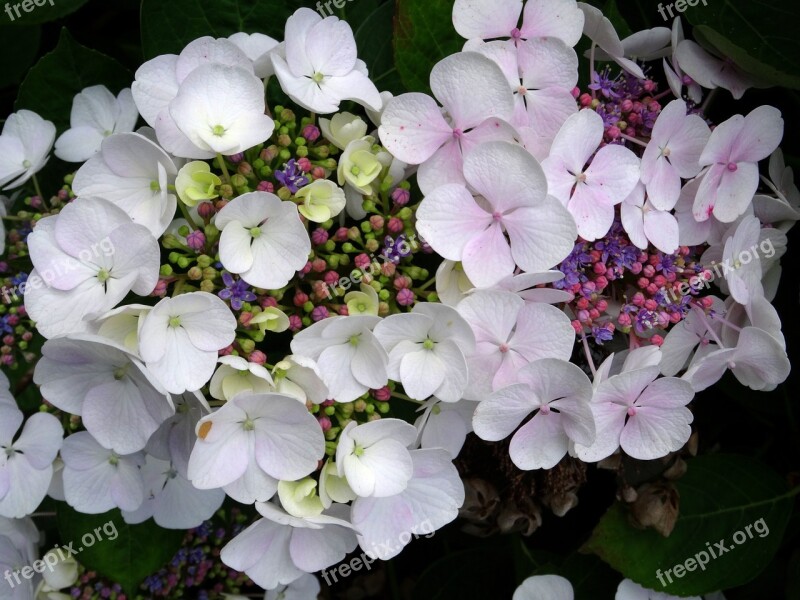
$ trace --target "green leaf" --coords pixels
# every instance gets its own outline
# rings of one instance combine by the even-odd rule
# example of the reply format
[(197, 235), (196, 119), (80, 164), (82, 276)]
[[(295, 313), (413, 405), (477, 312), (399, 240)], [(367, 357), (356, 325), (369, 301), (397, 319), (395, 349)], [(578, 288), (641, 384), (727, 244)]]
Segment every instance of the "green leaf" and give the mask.
[(127, 525), (118, 510), (99, 515), (88, 515), (80, 513), (65, 504), (60, 504), (57, 511), (59, 533), (63, 544), (73, 543), (72, 548), (77, 551), (76, 560), (90, 570), (95, 570), (106, 578), (121, 585), (129, 597), (134, 597), (140, 585), (146, 577), (154, 573), (171, 560), (181, 546), (186, 532), (179, 530), (168, 530), (159, 527), (151, 520), (139, 525)]
[(74, 96), (88, 86), (103, 84), (116, 94), (123, 88), (130, 85), (133, 77), (132, 73), (112, 58), (78, 44), (64, 27), (61, 32), (58, 44), (54, 50), (40, 59), (31, 70), (21, 85), (19, 94), (15, 106), (15, 110), (28, 109), (53, 122), (59, 131), (69, 128), (69, 119)]
[(14, 0), (3, 3), (4, 16), (14, 25), (24, 26), (45, 23), (60, 19), (76, 11), (88, 2), (88, 0)]
[(371, 78), (380, 91), (388, 90), (395, 94), (402, 93), (403, 87), (395, 63), (392, 41), (394, 8), (392, 1), (379, 5), (355, 30), (355, 37), (360, 56), (364, 59), (368, 67)]
[[(778, 548), (791, 513), (794, 495), (800, 488), (787, 493), (784, 480), (760, 462), (750, 457), (720, 454), (702, 456), (689, 461), (687, 474), (676, 483), (680, 496), (680, 512), (675, 528), (669, 537), (664, 538), (653, 530), (639, 530), (629, 524), (626, 509), (618, 503), (602, 517), (585, 548), (595, 553), (625, 576), (650, 589), (681, 596), (699, 595), (744, 584), (756, 577), (771, 560)], [(687, 571), (679, 578), (672, 574), (672, 583), (663, 573), (677, 565), (686, 564), (688, 559), (694, 560), (693, 571)], [(723, 553), (716, 545), (720, 540), (729, 550)], [(705, 557), (709, 557), (703, 569), (698, 568), (697, 560), (705, 561)], [(657, 571), (661, 573), (665, 586), (658, 580)], [(716, 558), (708, 551), (715, 549)]]
[(173, 53), (177, 54), (190, 42), (202, 36), (227, 37), (236, 32), (256, 33), (260, 32), (282, 41), (286, 19), (298, 8), (307, 5), (303, 0), (283, 0), (255, 2), (251, 0), (215, 0), (211, 2), (204, 0), (143, 0), (141, 10), (142, 45), (145, 58), (149, 59), (161, 54)]
[(607, 17), (614, 27), (620, 38), (623, 39), (631, 35), (633, 32), (618, 8), (616, 0), (608, 0), (601, 8), (604, 15)]
[(3, 41), (4, 46), (9, 49), (0, 54), (0, 88), (15, 85), (19, 83), (35, 60), (39, 47), (42, 29), (38, 26), (14, 26), (0, 25), (0, 37)]
[(397, 69), (406, 88), (410, 90), (430, 93), (429, 78), (432, 67), (443, 58), (461, 50), (465, 42), (456, 32), (452, 24), (452, 14), (453, 0), (397, 0), (397, 17), (395, 23), (395, 53)]
[(797, 64), (800, 53), (800, 39), (787, 24), (800, 22), (800, 4), (794, 0), (780, 0), (744, 2), (729, 0), (710, 0), (689, 8), (685, 15), (696, 31), (710, 43), (744, 70), (762, 79), (767, 83), (800, 90), (800, 69)]

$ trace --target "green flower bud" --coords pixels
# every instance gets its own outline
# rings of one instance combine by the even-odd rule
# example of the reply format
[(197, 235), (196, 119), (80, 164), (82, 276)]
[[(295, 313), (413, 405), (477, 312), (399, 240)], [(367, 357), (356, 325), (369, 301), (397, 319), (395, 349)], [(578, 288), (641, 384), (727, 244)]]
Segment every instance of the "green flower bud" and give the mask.
[[(203, 161), (192, 161), (182, 167), (177, 176), (175, 184), (178, 196), (182, 202), (188, 206), (192, 207), (205, 200), (211, 200), (219, 197), (216, 188), (222, 184), (221, 180), (216, 174), (212, 173), (210, 165)], [(154, 182), (157, 186), (159, 182)]]

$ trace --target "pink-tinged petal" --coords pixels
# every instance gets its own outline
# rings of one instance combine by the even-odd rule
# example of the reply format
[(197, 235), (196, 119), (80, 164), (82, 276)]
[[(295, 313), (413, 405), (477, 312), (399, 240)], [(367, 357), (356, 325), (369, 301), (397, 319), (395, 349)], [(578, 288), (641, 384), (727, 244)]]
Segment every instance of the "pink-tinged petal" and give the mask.
[(508, 242), (500, 224), (496, 221), (486, 229), (473, 237), (465, 244), (461, 259), (465, 273), (474, 284), (479, 287), (490, 287), (506, 276), (512, 273), (515, 265)]
[(200, 159), (207, 159), (214, 158), (215, 152), (205, 150), (198, 147), (180, 130), (171, 115), (167, 107), (157, 116), (154, 126), (159, 144), (172, 155), (183, 158)]
[[(576, 175), (570, 172), (568, 166), (564, 164), (560, 158), (554, 157), (550, 158), (545, 150), (544, 157), (541, 163), (542, 168), (548, 180), (548, 193), (560, 201), (565, 207), (568, 204), (574, 188), (577, 182)], [(529, 147), (526, 140), (526, 150), (531, 151)], [(526, 128), (530, 131), (531, 128)]]
[(461, 260), (465, 246), (489, 227), (493, 223), (492, 215), (480, 208), (473, 197), (463, 186), (455, 184), (447, 184), (436, 189), (421, 202), (417, 214), (417, 229), (426, 241), (443, 257), (452, 260)]
[(577, 105), (570, 92), (561, 88), (551, 87), (543, 89), (528, 91), (525, 96), (529, 124), (542, 136), (546, 138), (554, 138), (567, 119), (578, 111)]
[(627, 201), (622, 203), (620, 207), (621, 223), (628, 236), (635, 246), (641, 249), (647, 249), (649, 242), (644, 229), (643, 211), (641, 207)]
[(518, 59), (517, 45), (512, 40), (497, 40), (483, 43), (476, 39), (476, 45), (467, 49), (483, 55), (495, 62), (501, 69), (512, 89), (516, 89), (519, 85), (520, 81), (520, 69)]
[(680, 245), (696, 245), (704, 243), (709, 239), (712, 225), (717, 220), (707, 219), (699, 223), (695, 218), (693, 212), (693, 206), (702, 177), (691, 181), (682, 188), (679, 200), (675, 208), (675, 217), (679, 224), (679, 241)]
[(628, 418), (620, 436), (620, 445), (623, 451), (632, 457), (641, 460), (651, 460), (660, 458), (678, 450), (687, 442), (691, 434), (692, 412), (683, 407), (669, 407), (644, 406), (635, 409), (636, 413)]
[(446, 142), (453, 137), (453, 129), (445, 120), (439, 107), (431, 97), (418, 93), (409, 93), (395, 97), (388, 102), (382, 114), (379, 134), (382, 144), (398, 159), (410, 164), (420, 164), (426, 161)]
[(228, 67), (239, 67), (253, 73), (252, 61), (234, 43), (227, 39), (215, 39), (209, 36), (205, 36), (197, 39), (188, 44), (180, 54), (175, 64), (175, 73), (178, 83), (182, 83), (197, 68), (213, 63)]
[(700, 157), (710, 137), (710, 129), (703, 119), (697, 115), (689, 115), (684, 119), (682, 127), (678, 134), (670, 139), (669, 146), (671, 150), (669, 160), (682, 178), (687, 179), (695, 176), (701, 171)]
[(474, 128), (490, 117), (498, 117), (505, 120), (510, 120), (514, 111), (513, 97), (503, 72), (493, 61), (477, 53), (471, 52), (462, 52), (445, 58), (433, 67), (430, 78), (431, 88), (435, 97), (439, 100), (453, 119), (454, 127), (462, 131)]
[(507, 342), (515, 325), (520, 311), (525, 304), (523, 300), (513, 293), (504, 291), (489, 290), (479, 291), (471, 294), (461, 301), (456, 308), (461, 315), (471, 326), (479, 345), (476, 354), (481, 354), (480, 342), (492, 343), (496, 346)]
[(513, 463), (522, 470), (549, 469), (553, 467), (566, 455), (569, 445), (569, 440), (563, 428), (561, 414), (553, 412), (544, 413), (540, 410), (534, 417), (514, 434), (509, 447), (509, 454)]
[(523, 26), (521, 30), (523, 37), (530, 38), (537, 37), (542, 38), (549, 37), (558, 38), (570, 47), (576, 45), (580, 39), (583, 31), (585, 18), (574, 0), (528, 0), (525, 5), (523, 15)]
[(535, 207), (545, 199), (547, 191), (547, 180), (538, 162), (521, 146), (505, 142), (489, 142), (481, 145), (464, 158), (464, 175), (467, 181), (474, 190), (490, 202), (493, 210), (504, 213), (520, 207)]
[(703, 174), (695, 193), (692, 208), (692, 215), (697, 222), (703, 222), (709, 220), (714, 210), (717, 200), (717, 190), (720, 184), (722, 177), (726, 170), (725, 165), (718, 164), (714, 164)]
[(338, 101), (352, 100), (363, 106), (369, 110), (380, 111), (383, 105), (383, 101), (375, 84), (364, 74), (357, 70), (354, 70), (345, 75), (325, 79), (322, 84), (322, 91), (329, 96), (334, 96)]
[(417, 181), (423, 195), (429, 195), (437, 188), (443, 185), (454, 184), (465, 185), (466, 183), (463, 173), (463, 162), (462, 149), (456, 139), (449, 139), (427, 160), (420, 165), (417, 174)]
[(513, 29), (517, 27), (523, 4), (522, 0), (456, 0), (452, 13), (453, 24), (458, 34), (469, 40), (478, 38), (485, 39), (509, 37)]
[(513, 433), (524, 419), (539, 406), (539, 402), (527, 384), (516, 383), (498, 390), (479, 403), (474, 413), (472, 421), (474, 432), (482, 439), (488, 441), (499, 441)]
[(690, 403), (695, 396), (690, 384), (681, 379), (673, 377), (665, 377), (657, 379), (647, 386), (635, 403), (635, 407), (651, 407), (669, 409), (675, 409), (685, 406)]
[(640, 175), (640, 160), (632, 151), (620, 145), (607, 145), (599, 150), (586, 170), (586, 185), (593, 189), (596, 197), (602, 198), (604, 202), (613, 205), (620, 203), (632, 192), (639, 181)]
[(61, 423), (53, 415), (46, 413), (36, 413), (27, 420), (19, 437), (14, 444), (14, 448), (22, 452), (27, 460), (34, 469), (44, 469), (51, 466), (61, 446), (64, 432)]
[(539, 90), (553, 87), (568, 91), (576, 86), (578, 78), (578, 59), (574, 50), (557, 37), (545, 37), (522, 41), (517, 46), (519, 70), (524, 86), (530, 90)]
[(509, 343), (510, 348), (526, 358), (528, 362), (546, 358), (568, 360), (574, 347), (575, 333), (566, 314), (557, 308), (548, 304), (533, 304), (527, 303), (519, 312), (515, 331), (513, 337)]
[(521, 208), (514, 210), (502, 220), (510, 240), (512, 257), (518, 266), (528, 272), (535, 272), (551, 268), (561, 262), (571, 251), (577, 236), (577, 228), (574, 219), (567, 209), (563, 207), (559, 201), (552, 196), (548, 196), (538, 206)]
[(153, 127), (159, 114), (167, 108), (172, 99), (177, 95), (179, 86), (175, 72), (178, 56), (169, 54), (157, 57), (145, 63), (136, 71), (135, 80), (131, 87), (134, 101), (139, 112), (147, 123)]
[(732, 152), (745, 125), (745, 118), (741, 115), (735, 115), (716, 126), (709, 139), (699, 159), (701, 165), (711, 165), (715, 163), (721, 163), (726, 164), (732, 161)]
[[(293, 562), (301, 569), (308, 573), (320, 571), (343, 560), (358, 544), (355, 532), (351, 528), (335, 525), (329, 525), (322, 530), (307, 528), (296, 528), (293, 532), (289, 547)], [(289, 590), (285, 597), (289, 600), (293, 594)]]
[(597, 388), (593, 401), (598, 403), (613, 402), (628, 407), (632, 405), (648, 385), (652, 383), (659, 375), (659, 369), (655, 365), (643, 368), (629, 371), (611, 377), (600, 384)]
[(578, 6), (584, 15), (585, 21), (583, 27), (583, 33), (593, 41), (610, 56), (615, 58), (623, 56), (624, 50), (620, 39), (609, 19), (603, 15), (601, 10), (586, 3), (581, 2)]
[(612, 226), (615, 212), (612, 204), (606, 203), (606, 197), (597, 197), (595, 189), (583, 184), (579, 184), (576, 189), (567, 207), (576, 222), (578, 234), (587, 241), (593, 241), (604, 236)]
[(605, 401), (599, 402), (593, 401), (591, 406), (596, 426), (596, 435), (595, 442), (588, 446), (576, 443), (574, 448), (577, 457), (586, 462), (594, 462), (602, 460), (615, 452), (619, 446), (620, 435), (625, 425), (627, 407), (611, 402)]
[(785, 351), (779, 341), (767, 332), (755, 327), (745, 327), (741, 333), (737, 346), (735, 363), (732, 368), (734, 375), (743, 384), (753, 389), (768, 391), (786, 380), (789, 374), (791, 366)]
[(583, 172), (584, 167), (601, 142), (604, 130), (602, 118), (594, 110), (584, 109), (569, 117), (562, 126), (555, 138), (551, 147), (550, 155), (545, 163), (558, 159), (562, 162), (564, 166), (576, 176)]
[(745, 212), (752, 201), (758, 186), (759, 179), (757, 163), (738, 163), (736, 171), (732, 172), (723, 166), (721, 170), (719, 184), (715, 194), (716, 202), (713, 209), (713, 213), (716, 218), (724, 223), (729, 223), (734, 221)]
[(665, 156), (648, 156), (648, 152), (652, 149), (651, 155), (657, 154), (658, 150), (655, 143), (650, 143), (645, 151), (645, 155), (642, 161), (642, 182), (646, 183), (649, 202), (657, 209), (668, 211), (673, 209), (679, 198), (681, 189), (681, 178), (676, 169)]
[(672, 254), (678, 249), (679, 243), (679, 230), (678, 223), (674, 216), (668, 212), (651, 209), (644, 212), (644, 232), (650, 242), (659, 250), (667, 254)]
[[(729, 362), (734, 359), (736, 352), (736, 348), (728, 348), (713, 351), (702, 357), (698, 361), (697, 354), (688, 369), (682, 378), (691, 384), (695, 392), (699, 392), (704, 390), (718, 382), (727, 370)], [(700, 355), (700, 350), (696, 353)]]
[(750, 162), (754, 163), (762, 160), (774, 152), (783, 137), (784, 129), (784, 123), (779, 110), (771, 106), (759, 106), (745, 117), (743, 126), (733, 145), (730, 158), (732, 162)]

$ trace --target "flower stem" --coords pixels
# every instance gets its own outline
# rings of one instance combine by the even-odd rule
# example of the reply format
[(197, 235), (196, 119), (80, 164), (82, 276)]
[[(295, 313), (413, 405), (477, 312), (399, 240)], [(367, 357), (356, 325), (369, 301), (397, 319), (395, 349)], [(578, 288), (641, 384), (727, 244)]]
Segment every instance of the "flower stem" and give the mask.
[(587, 338), (585, 332), (581, 330), (581, 335), (583, 348), (586, 356), (589, 367), (594, 377), (597, 373), (597, 372), (590, 350)]
[(706, 314), (704, 309), (696, 305), (693, 305), (693, 309), (695, 309), (700, 317), (703, 323), (706, 327), (708, 331), (714, 339), (717, 344), (722, 348), (726, 347), (718, 336), (709, 322)]
[(223, 179), (225, 183), (230, 184), (231, 182), (230, 176), (226, 165), (223, 157), (219, 152), (216, 157), (219, 166), (223, 173)]
[(417, 404), (421, 405), (425, 403), (423, 401), (415, 400), (404, 394), (397, 392), (392, 392), (391, 395), (393, 397)]
[[(592, 78), (594, 73), (595, 53), (596, 43), (592, 42), (590, 53), (590, 61), (589, 65), (590, 71), (589, 83), (592, 84)], [(591, 93), (593, 99), (596, 98), (596, 90), (592, 89)]]
[(627, 134), (620, 133), (620, 137), (624, 139), (633, 143), (635, 143), (644, 147), (647, 147), (647, 143), (634, 137), (626, 135)]
[(37, 178), (35, 174), (32, 177), (32, 179), (37, 196), (42, 200), (44, 200), (44, 197), (41, 191), (41, 189)]
[(200, 228), (194, 221), (189, 211), (187, 206), (183, 202), (179, 200), (178, 203), (181, 212), (183, 216), (187, 221), (193, 230), (199, 230)]

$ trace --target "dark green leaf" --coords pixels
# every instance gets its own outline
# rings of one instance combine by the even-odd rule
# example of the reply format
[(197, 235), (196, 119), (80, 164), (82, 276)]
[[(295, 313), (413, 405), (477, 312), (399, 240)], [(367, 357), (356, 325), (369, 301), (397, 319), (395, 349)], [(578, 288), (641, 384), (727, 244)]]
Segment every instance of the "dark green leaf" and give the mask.
[(355, 37), (360, 55), (367, 64), (371, 79), (381, 91), (387, 90), (397, 94), (404, 90), (395, 65), (392, 41), (394, 8), (393, 3), (387, 2), (376, 8), (355, 30)]
[(602, 7), (602, 13), (607, 17), (614, 27), (620, 38), (623, 39), (631, 35), (633, 32), (618, 8), (616, 0), (608, 0)]
[(57, 510), (59, 531), (64, 544), (73, 543), (72, 549), (80, 552), (75, 559), (90, 570), (94, 570), (109, 579), (121, 585), (129, 597), (133, 597), (142, 581), (170, 561), (180, 547), (185, 535), (185, 531), (161, 529), (151, 520), (139, 525), (126, 525), (118, 510), (99, 515), (88, 515), (80, 513), (63, 503)]
[[(629, 525), (626, 509), (618, 504), (613, 506), (600, 521), (586, 547), (627, 577), (649, 588), (675, 595), (699, 595), (744, 584), (758, 575), (771, 560), (778, 548), (792, 509), (794, 492), (788, 493), (783, 479), (757, 460), (745, 456), (723, 455), (706, 455), (690, 461), (687, 473), (677, 484), (680, 497), (680, 514), (673, 532), (666, 539), (651, 529), (641, 530)], [(679, 564), (685, 564), (688, 558), (695, 561), (694, 570), (685, 572), (681, 578), (672, 576), (672, 582), (663, 574), (664, 585), (658, 580), (657, 571), (663, 573)], [(721, 540), (729, 551), (710, 558), (704, 569), (698, 569), (697, 559), (704, 560)]]
[(406, 88), (411, 91), (430, 92), (429, 78), (432, 67), (443, 58), (461, 50), (465, 42), (456, 32), (452, 24), (452, 14), (453, 0), (397, 0), (397, 17), (395, 23), (395, 53), (397, 69)]
[(144, 54), (147, 59), (166, 53), (179, 53), (190, 42), (202, 36), (227, 37), (236, 32), (264, 33), (282, 41), (286, 19), (298, 8), (308, 4), (300, 0), (286, 0), (254, 2), (250, 0), (217, 0), (210, 2), (203, 0), (143, 0), (141, 11), (142, 44)]
[(68, 128), (71, 109), (74, 96), (88, 86), (104, 84), (115, 94), (125, 87), (130, 86), (133, 76), (128, 70), (112, 58), (78, 44), (66, 29), (62, 29), (58, 44), (54, 50), (40, 59), (31, 70), (21, 85), (19, 94), (15, 106), (15, 110), (28, 109), (55, 123), (59, 132)]
[(797, 64), (800, 53), (800, 39), (787, 24), (800, 22), (800, 4), (794, 0), (785, 0), (740, 2), (731, 0), (711, 0), (690, 8), (684, 13), (690, 23), (696, 27), (698, 33), (722, 53), (733, 60), (738, 66), (771, 84), (800, 90), (800, 69)]
[(35, 60), (39, 47), (42, 29), (38, 26), (22, 26), (16, 27), (4, 25), (0, 25), (0, 40), (2, 40), (2, 47), (0, 51), (0, 88), (18, 84)]
[(4, 17), (15, 25), (31, 25), (49, 22), (62, 18), (76, 11), (89, 1), (87, 0), (14, 0), (3, 3)]

